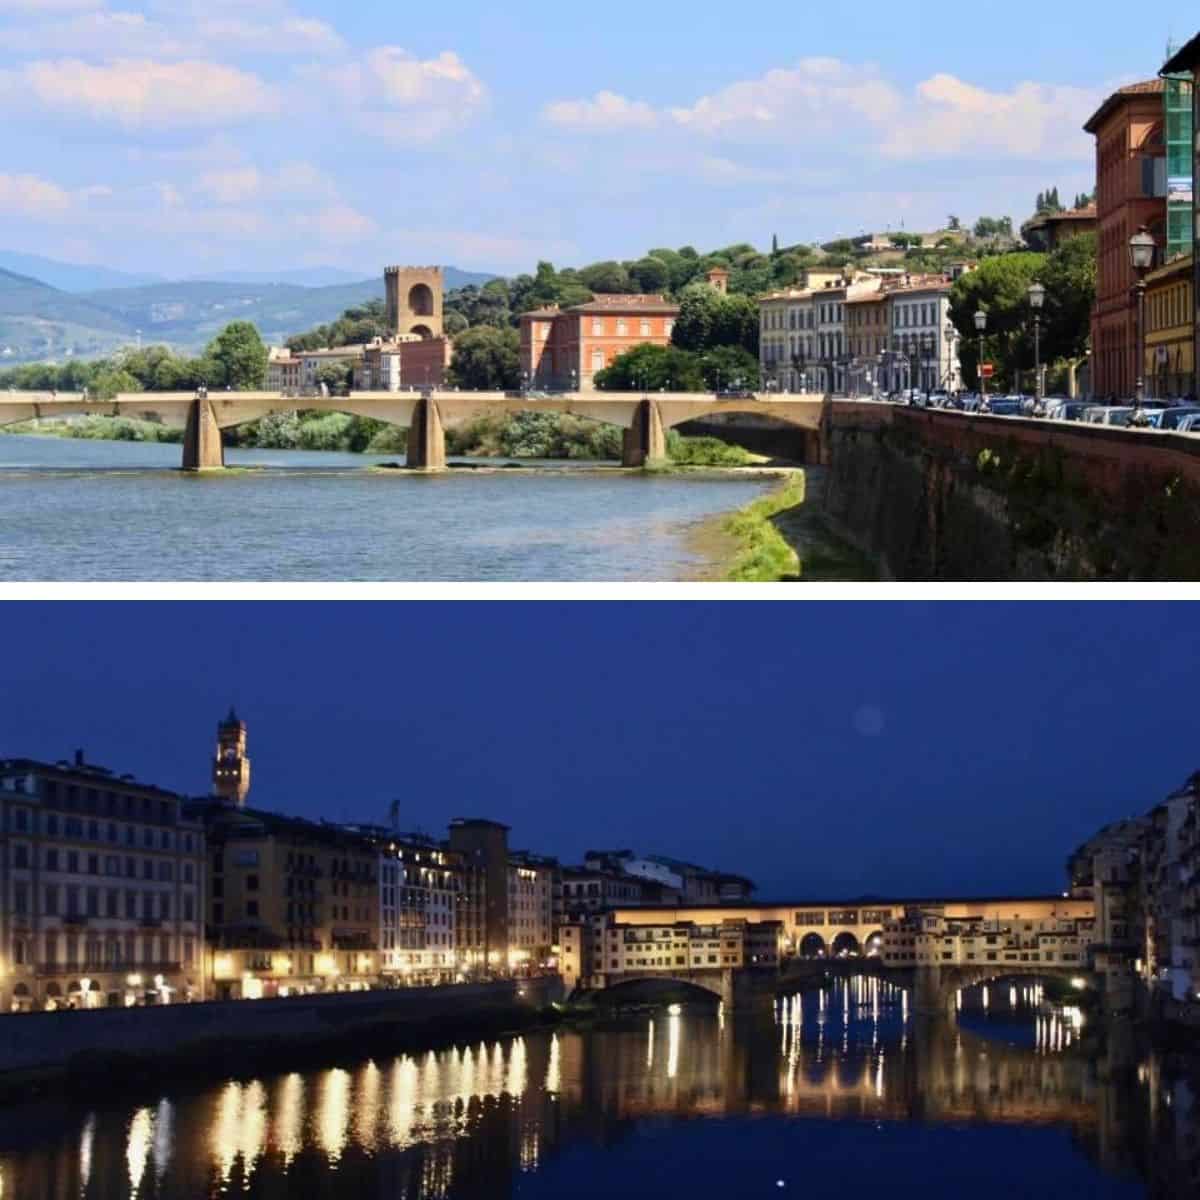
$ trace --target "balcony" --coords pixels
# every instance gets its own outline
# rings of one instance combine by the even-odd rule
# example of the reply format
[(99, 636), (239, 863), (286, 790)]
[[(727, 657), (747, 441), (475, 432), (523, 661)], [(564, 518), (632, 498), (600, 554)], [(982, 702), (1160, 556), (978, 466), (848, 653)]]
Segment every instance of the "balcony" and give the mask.
[(62, 916), (61, 920), (64, 925), (71, 926), (84, 926), (88, 924), (90, 918), (87, 915), (78, 913), (69, 913)]
[(154, 929), (161, 928), (163, 924), (162, 918), (148, 917), (143, 917), (139, 919), (138, 924), (140, 928)]

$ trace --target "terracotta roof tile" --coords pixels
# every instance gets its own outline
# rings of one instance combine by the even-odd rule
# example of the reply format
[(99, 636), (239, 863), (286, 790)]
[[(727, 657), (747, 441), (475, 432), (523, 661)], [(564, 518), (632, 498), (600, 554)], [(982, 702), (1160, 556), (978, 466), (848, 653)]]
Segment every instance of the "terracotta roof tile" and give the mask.
[(1165, 90), (1165, 82), (1161, 79), (1153, 79), (1138, 82), (1119, 89), (1107, 98), (1096, 112), (1083, 127), (1086, 132), (1096, 133), (1102, 121), (1126, 99), (1135, 97), (1162, 94)]

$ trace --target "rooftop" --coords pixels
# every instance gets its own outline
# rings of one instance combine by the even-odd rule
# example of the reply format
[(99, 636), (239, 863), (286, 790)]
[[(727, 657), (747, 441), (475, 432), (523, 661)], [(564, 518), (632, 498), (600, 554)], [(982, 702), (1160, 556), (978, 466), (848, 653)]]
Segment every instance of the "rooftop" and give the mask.
[(1135, 98), (1162, 94), (1165, 90), (1165, 82), (1161, 79), (1155, 79), (1138, 82), (1119, 89), (1109, 96), (1083, 127), (1086, 132), (1096, 134), (1103, 122), (1123, 103)]
[(1165, 64), (1161, 71), (1165, 74), (1175, 74), (1194, 71), (1200, 66), (1200, 34), (1199, 33)]
[(98, 783), (115, 784), (164, 797), (179, 799), (185, 798), (179, 793), (137, 780), (131, 773), (117, 775), (113, 770), (84, 760), (82, 750), (75, 752), (74, 761), (62, 760), (52, 763), (23, 758), (11, 759), (0, 759), (0, 773), (44, 773), (60, 778), (70, 778)]

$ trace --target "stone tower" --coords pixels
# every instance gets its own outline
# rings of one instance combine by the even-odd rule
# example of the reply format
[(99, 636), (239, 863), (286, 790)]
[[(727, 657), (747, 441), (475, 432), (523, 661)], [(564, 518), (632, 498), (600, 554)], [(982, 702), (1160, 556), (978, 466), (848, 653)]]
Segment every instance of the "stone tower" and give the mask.
[(396, 338), (413, 335), (426, 339), (443, 337), (443, 272), (441, 267), (403, 267), (393, 266), (385, 268), (386, 319), (389, 332)]
[(711, 289), (723, 295), (728, 293), (728, 289), (730, 274), (728, 270), (720, 267), (715, 267), (707, 273), (707, 280)]
[(237, 715), (232, 706), (228, 716), (218, 724), (218, 740), (213, 765), (212, 777), (214, 794), (234, 806), (243, 807), (249, 790), (250, 782), (250, 760), (246, 753), (247, 741), (247, 726)]

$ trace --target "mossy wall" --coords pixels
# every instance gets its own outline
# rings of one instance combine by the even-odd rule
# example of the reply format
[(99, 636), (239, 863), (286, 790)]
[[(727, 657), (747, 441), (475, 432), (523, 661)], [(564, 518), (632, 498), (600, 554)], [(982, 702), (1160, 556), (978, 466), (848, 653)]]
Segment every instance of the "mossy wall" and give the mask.
[(905, 581), (1002, 581), (1006, 580), (1187, 581), (1200, 578), (1200, 444), (1193, 460), (1187, 445), (1135, 431), (1105, 431), (1101, 438), (1083, 430), (1066, 434), (1026, 421), (1011, 431), (995, 421), (974, 423), (953, 414), (897, 414), (890, 419), (855, 421), (852, 415), (834, 419), (828, 430), (830, 464), (824, 502), (829, 515), (881, 562), (888, 576)]

